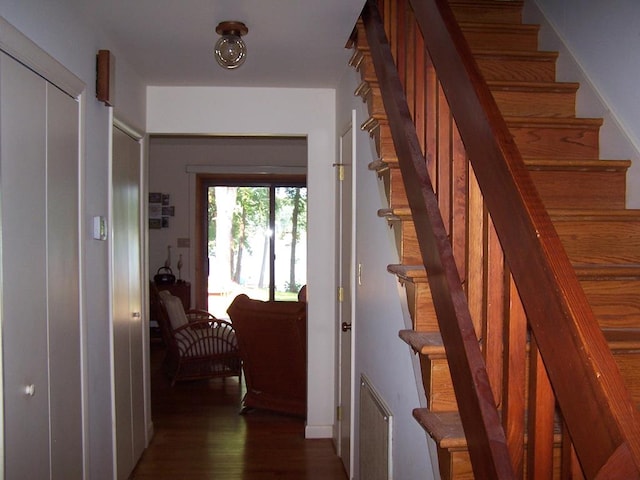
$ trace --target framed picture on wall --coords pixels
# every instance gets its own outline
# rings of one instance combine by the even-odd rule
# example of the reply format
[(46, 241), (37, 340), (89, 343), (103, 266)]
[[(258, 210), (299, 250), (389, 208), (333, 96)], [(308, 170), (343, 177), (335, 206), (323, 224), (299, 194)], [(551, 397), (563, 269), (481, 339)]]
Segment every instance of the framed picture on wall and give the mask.
[(167, 216), (165, 217), (174, 216), (175, 211), (175, 207), (173, 206), (163, 206), (162, 209), (162, 216)]

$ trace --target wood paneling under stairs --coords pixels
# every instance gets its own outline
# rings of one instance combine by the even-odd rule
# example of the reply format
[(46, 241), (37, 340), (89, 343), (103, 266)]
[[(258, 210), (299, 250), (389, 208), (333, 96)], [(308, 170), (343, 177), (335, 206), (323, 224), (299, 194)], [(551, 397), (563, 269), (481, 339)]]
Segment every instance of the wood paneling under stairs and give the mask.
[(173, 387), (161, 370), (163, 347), (153, 343), (151, 357), (152, 415), (156, 435), (131, 476), (131, 480), (161, 479), (200, 480), (204, 479), (229, 480), (347, 480), (340, 458), (336, 456), (332, 441), (328, 439), (304, 440), (304, 420), (288, 416), (256, 411), (243, 415), (239, 414), (244, 387), (240, 386), (237, 378), (215, 379), (206, 381), (184, 382)]

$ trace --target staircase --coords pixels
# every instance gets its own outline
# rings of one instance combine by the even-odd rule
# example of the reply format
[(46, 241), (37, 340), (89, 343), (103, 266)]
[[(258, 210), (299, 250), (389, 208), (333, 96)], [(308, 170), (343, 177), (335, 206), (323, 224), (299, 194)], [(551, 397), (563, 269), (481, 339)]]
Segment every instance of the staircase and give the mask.
[(354, 31), (352, 64), (360, 73), (362, 82), (355, 93), (367, 103), (370, 118), (361, 126), (371, 134), (380, 159), (369, 166), (384, 184), (389, 206), (377, 213), (394, 228), (401, 263), (387, 267), (404, 287), (414, 328), (399, 335), (419, 355), (428, 408), (414, 410), (415, 417), (437, 444), (441, 478), (639, 478), (640, 454), (637, 406), (640, 399), (640, 211), (625, 208), (627, 160), (600, 159), (598, 139), (602, 119), (575, 117), (576, 83), (555, 82), (556, 52), (537, 51), (538, 26), (522, 24), (522, 1), (462, 0), (369, 0)]

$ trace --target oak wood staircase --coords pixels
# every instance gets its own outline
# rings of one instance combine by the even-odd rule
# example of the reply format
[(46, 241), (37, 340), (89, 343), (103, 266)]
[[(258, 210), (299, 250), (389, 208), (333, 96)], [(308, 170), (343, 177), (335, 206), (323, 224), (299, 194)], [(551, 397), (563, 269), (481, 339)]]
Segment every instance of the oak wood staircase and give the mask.
[(415, 410), (413, 415), (437, 444), (441, 478), (640, 478), (640, 424), (636, 407), (640, 400), (640, 211), (625, 208), (626, 174), (630, 161), (599, 159), (599, 129), (603, 120), (575, 117), (576, 84), (555, 82), (556, 53), (537, 50), (538, 26), (522, 24), (522, 0), (369, 0), (349, 44), (355, 49), (350, 62), (360, 73), (362, 81), (356, 92), (367, 104), (370, 117), (362, 126), (373, 138), (379, 158), (369, 166), (384, 183), (389, 206), (377, 212), (394, 229), (401, 263), (387, 268), (404, 285), (414, 329), (400, 332), (400, 336), (419, 355), (428, 408)]

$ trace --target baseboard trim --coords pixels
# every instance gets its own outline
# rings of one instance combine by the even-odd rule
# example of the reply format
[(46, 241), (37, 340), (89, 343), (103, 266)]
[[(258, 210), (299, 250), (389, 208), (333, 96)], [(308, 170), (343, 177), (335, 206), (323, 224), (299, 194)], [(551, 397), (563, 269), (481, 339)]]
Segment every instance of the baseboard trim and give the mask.
[(316, 439), (333, 438), (333, 425), (326, 425), (316, 426), (318, 425), (310, 426), (308, 424), (305, 428), (305, 439)]

